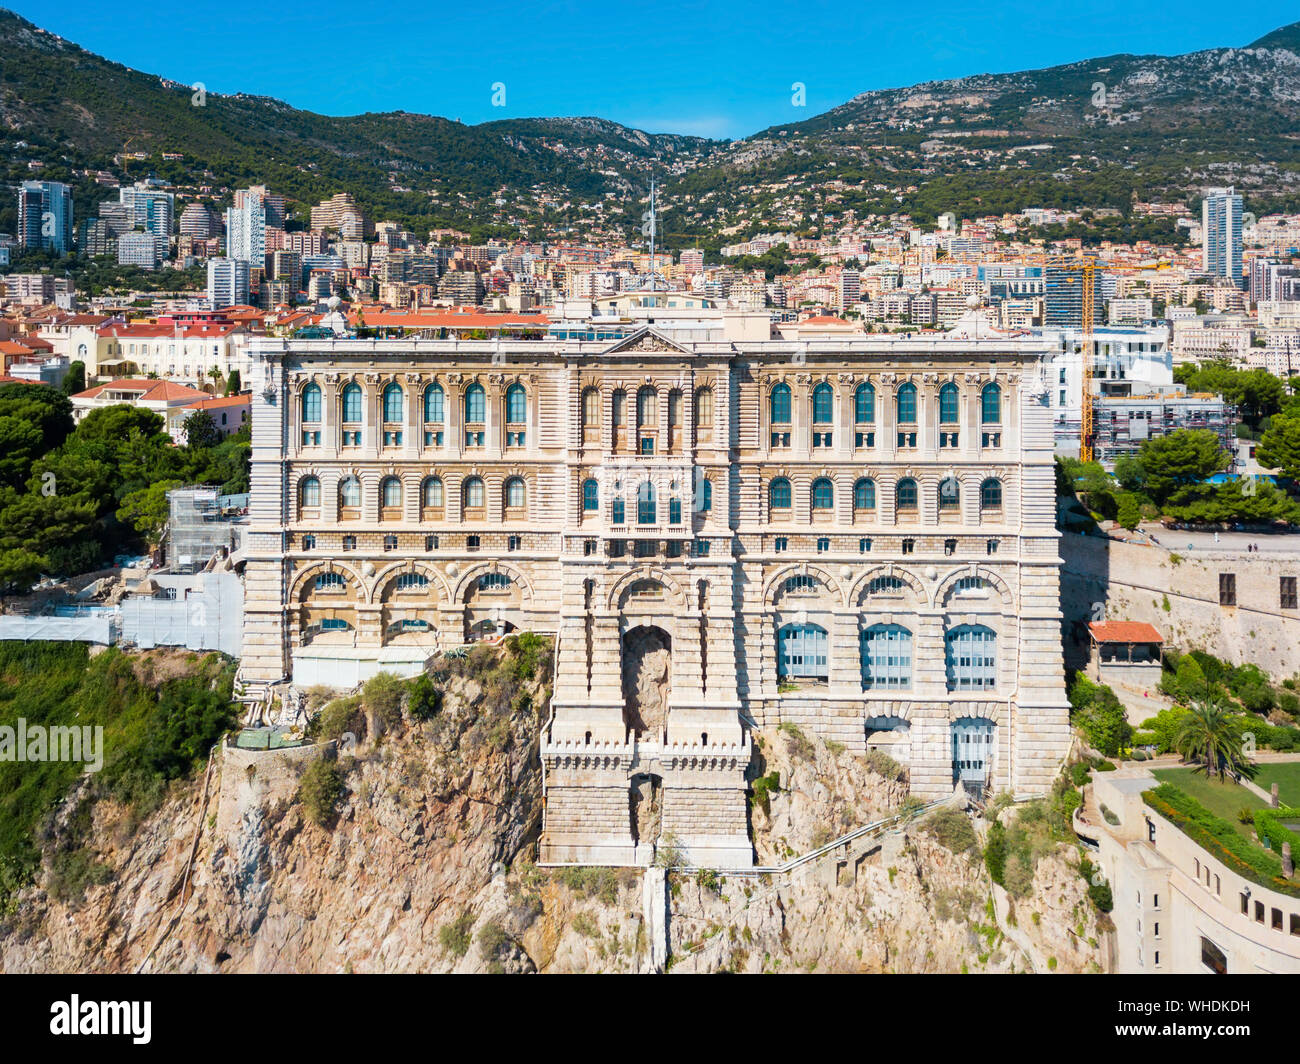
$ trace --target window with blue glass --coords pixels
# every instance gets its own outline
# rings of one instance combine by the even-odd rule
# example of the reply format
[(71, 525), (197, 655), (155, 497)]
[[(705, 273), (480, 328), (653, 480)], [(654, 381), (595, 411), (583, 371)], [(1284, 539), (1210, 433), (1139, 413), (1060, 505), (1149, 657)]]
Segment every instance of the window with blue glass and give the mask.
[(359, 423), (362, 419), (362, 391), (359, 385), (350, 382), (342, 391), (342, 419), (344, 423)]
[(771, 481), (769, 487), (769, 504), (771, 509), (789, 509), (792, 504), (792, 494), (790, 482), (787, 478), (781, 477)]
[(875, 420), (875, 390), (873, 385), (864, 382), (857, 387), (854, 394), (854, 418), (856, 424), (872, 424)]
[(599, 510), (599, 493), (598, 482), (594, 479), (589, 478), (583, 482), (582, 489), (583, 508), (584, 512), (593, 512)]
[(897, 421), (901, 424), (913, 424), (917, 422), (917, 388), (909, 382), (899, 387), (896, 397)]
[(778, 383), (772, 390), (770, 394), (770, 419), (773, 424), (791, 424), (791, 389), (785, 383)]
[(445, 414), (445, 394), (443, 388), (437, 384), (431, 384), (425, 389), (423, 397), (423, 415), (425, 423), (443, 424)]
[(671, 524), (680, 524), (682, 520), (682, 509), (680, 497), (672, 497), (670, 500), (670, 507), (669, 520)]
[(321, 389), (315, 384), (308, 384), (304, 389), (301, 396), (301, 421), (306, 422), (316, 423), (321, 421), (322, 397)]
[(978, 625), (960, 625), (950, 630), (945, 637), (948, 689), (953, 691), (990, 690), (996, 686), (996, 635), (989, 627)]
[(854, 510), (871, 510), (876, 508), (876, 490), (874, 481), (868, 478), (861, 478), (854, 484)]
[(911, 631), (900, 625), (892, 624), (879, 624), (864, 628), (860, 637), (861, 676), (864, 689), (905, 689), (910, 687), (913, 651), (913, 636)]
[(910, 478), (904, 478), (898, 482), (896, 489), (896, 506), (899, 511), (916, 511), (918, 507), (918, 493), (917, 482)]
[(813, 423), (826, 424), (833, 422), (833, 388), (828, 382), (821, 382), (813, 389)]
[(395, 383), (391, 383), (385, 387), (382, 395), (383, 421), (387, 423), (400, 423), (403, 419), (403, 392), (401, 386)]
[(830, 510), (833, 505), (833, 487), (831, 481), (827, 478), (819, 478), (813, 482), (811, 493), (813, 510)]
[(462, 491), (463, 505), (467, 508), (482, 508), (485, 504), (485, 489), (483, 480), (478, 477), (471, 477), (464, 482)]
[(521, 384), (515, 382), (506, 392), (506, 423), (511, 424), (522, 424), (526, 422), (526, 391)]
[(998, 384), (990, 382), (984, 386), (981, 392), (981, 420), (983, 424), (1000, 424), (1001, 418), (1001, 390)]
[(950, 424), (958, 422), (959, 404), (959, 391), (956, 383), (948, 382), (941, 387), (939, 394), (939, 406), (940, 424)]
[(647, 480), (639, 486), (637, 493), (637, 523), (643, 525), (656, 523), (656, 500), (654, 486)]
[(612, 522), (615, 524), (621, 524), (625, 522), (625, 499), (620, 495), (616, 495), (612, 504)]
[(464, 399), (465, 411), (465, 422), (471, 424), (484, 424), (486, 407), (484, 387), (474, 382), (466, 391)]
[(826, 679), (828, 672), (827, 631), (813, 623), (785, 625), (778, 630), (777, 648), (778, 654), (778, 678), (801, 678)]
[(507, 508), (516, 509), (525, 507), (527, 496), (525, 481), (519, 477), (511, 477), (505, 483), (505, 504)]
[(387, 477), (381, 485), (381, 491), (382, 507), (387, 508), (393, 508), (400, 507), (402, 503), (402, 486), (400, 480), (395, 477)]
[(980, 495), (982, 509), (991, 510), (1000, 509), (1003, 502), (1003, 490), (1001, 481), (995, 478), (990, 478), (982, 481)]

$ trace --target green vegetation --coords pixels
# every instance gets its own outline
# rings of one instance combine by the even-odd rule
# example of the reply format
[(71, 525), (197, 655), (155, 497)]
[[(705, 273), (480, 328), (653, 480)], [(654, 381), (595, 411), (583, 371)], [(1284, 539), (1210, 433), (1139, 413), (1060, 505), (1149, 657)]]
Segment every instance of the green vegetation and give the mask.
[(780, 775), (778, 771), (774, 771), (753, 781), (752, 788), (751, 803), (762, 808), (765, 813), (770, 813), (770, 800), (772, 795), (780, 791)]
[(948, 808), (941, 808), (932, 813), (924, 822), (925, 829), (944, 847), (954, 853), (975, 853), (978, 848), (976, 835), (970, 820), (962, 811)]
[(1300, 806), (1300, 762), (1266, 762), (1258, 764), (1253, 779), (1256, 784), (1268, 792), (1273, 784), (1277, 783), (1279, 787), (1279, 798), (1282, 803), (1289, 806)]
[(1133, 730), (1126, 718), (1125, 708), (1109, 686), (1095, 684), (1081, 673), (1076, 673), (1068, 693), (1071, 706), (1071, 722), (1081, 729), (1093, 748), (1106, 756), (1116, 756), (1132, 742)]
[(86, 776), (87, 785), (64, 828), (54, 829), (51, 817), (83, 773), (85, 765), (66, 762), (0, 762), (0, 909), (10, 891), (30, 881), (44, 851), (49, 852), (74, 888), (84, 872), (88, 882), (104, 874), (86, 849), (94, 803), (108, 797), (129, 807), (132, 818), (141, 819), (161, 803), (170, 782), (187, 776), (208, 754), (215, 741), (236, 721), (231, 697), (234, 663), (214, 653), (195, 659), (184, 675), (156, 674), (161, 653), (129, 655), (112, 648), (91, 658), (84, 644), (39, 642), (23, 644), (0, 642), (0, 722), (13, 728), (20, 717), (29, 725), (103, 727), (103, 770)]
[(1194, 701), (1185, 714), (1173, 739), (1173, 747), (1187, 760), (1198, 761), (1210, 776), (1222, 776), (1243, 771), (1249, 764), (1243, 753), (1243, 729), (1238, 718), (1230, 714), (1222, 701)]
[(1300, 897), (1300, 883), (1282, 878), (1280, 860), (1275, 854), (1251, 842), (1233, 821), (1214, 814), (1181, 788), (1170, 783), (1162, 783), (1155, 788), (1144, 792), (1143, 799), (1149, 807), (1167, 819), (1213, 856), (1234, 871), (1255, 883), (1295, 897)]
[(1154, 769), (1152, 774), (1163, 784), (1175, 787), (1208, 811), (1233, 826), (1233, 830), (1248, 837), (1250, 831), (1238, 822), (1237, 815), (1242, 808), (1262, 808), (1265, 803), (1253, 792), (1234, 782), (1208, 778), (1205, 774), (1195, 768), (1179, 767)]
[(331, 758), (322, 757), (314, 761), (304, 773), (300, 782), (299, 797), (303, 804), (306, 815), (313, 822), (322, 827), (332, 827), (337, 815), (339, 805), (346, 792), (343, 774), (335, 760)]
[(466, 911), (450, 923), (443, 925), (439, 930), (439, 943), (443, 951), (457, 958), (463, 957), (468, 950), (472, 940), (471, 936), (475, 918), (471, 912)]
[(1294, 857), (1300, 857), (1300, 835), (1286, 825), (1285, 821), (1300, 822), (1300, 808), (1284, 807), (1275, 808), (1267, 807), (1254, 811), (1252, 821), (1260, 844), (1281, 856), (1283, 844), (1289, 844)]

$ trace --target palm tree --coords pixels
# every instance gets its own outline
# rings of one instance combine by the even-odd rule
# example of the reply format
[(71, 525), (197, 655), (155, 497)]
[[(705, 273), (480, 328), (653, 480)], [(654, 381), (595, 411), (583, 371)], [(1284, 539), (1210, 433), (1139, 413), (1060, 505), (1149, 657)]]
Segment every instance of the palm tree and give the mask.
[(1193, 702), (1173, 739), (1173, 746), (1185, 759), (1201, 763), (1209, 776), (1221, 775), (1226, 772), (1236, 774), (1251, 764), (1243, 751), (1243, 735), (1239, 720), (1230, 714), (1226, 705), (1218, 699)]

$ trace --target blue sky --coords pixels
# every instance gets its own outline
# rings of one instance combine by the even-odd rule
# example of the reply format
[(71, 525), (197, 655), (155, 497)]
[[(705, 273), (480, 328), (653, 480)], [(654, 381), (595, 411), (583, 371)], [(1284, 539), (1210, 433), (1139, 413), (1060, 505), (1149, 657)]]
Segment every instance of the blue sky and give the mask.
[[(1294, 1), (1254, 0), (1243, 9), (1200, 0), (1089, 0), (1002, 0), (993, 4), (939, 0), (889, 5), (876, 2), (736, 0), (728, 4), (665, 0), (657, 4), (565, 2), (542, 5), (505, 0), (451, 5), (377, 5), (329, 0), (293, 7), (194, 0), (145, 6), (105, 4), (103, 0), (0, 0), (42, 27), (125, 65), (216, 91), (271, 95), (301, 108), (334, 115), (394, 110), (436, 114), (475, 123), (509, 116), (596, 115), (650, 131), (736, 137), (819, 113), (863, 91), (971, 74), (1035, 68), (1120, 52), (1175, 54), (1209, 47), (1241, 46), (1300, 16)], [(806, 85), (806, 107), (792, 106), (792, 84)], [(492, 106), (496, 84), (504, 85), (504, 107)]]

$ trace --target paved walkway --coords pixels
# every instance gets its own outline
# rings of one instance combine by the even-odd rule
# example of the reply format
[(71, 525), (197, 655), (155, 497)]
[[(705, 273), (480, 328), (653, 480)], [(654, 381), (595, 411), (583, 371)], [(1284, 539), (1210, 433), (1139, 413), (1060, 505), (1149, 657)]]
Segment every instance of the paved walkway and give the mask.
[(1300, 553), (1300, 534), (1263, 532), (1257, 533), (1220, 532), (1216, 542), (1215, 533), (1173, 530), (1165, 528), (1157, 523), (1139, 525), (1140, 536), (1130, 536), (1131, 541), (1142, 542), (1145, 538), (1172, 552), (1205, 551), (1224, 551), (1245, 552), (1249, 545), (1257, 546), (1259, 553)]

